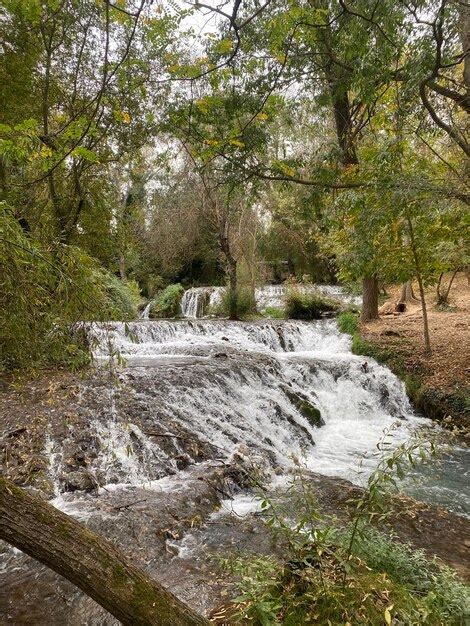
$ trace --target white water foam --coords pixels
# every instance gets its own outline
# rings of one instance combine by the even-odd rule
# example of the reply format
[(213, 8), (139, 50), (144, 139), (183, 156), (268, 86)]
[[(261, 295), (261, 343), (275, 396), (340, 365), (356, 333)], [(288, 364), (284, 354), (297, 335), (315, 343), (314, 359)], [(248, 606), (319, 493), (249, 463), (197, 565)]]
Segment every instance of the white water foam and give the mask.
[[(230, 322), (218, 320), (166, 321), (144, 323), (96, 325), (93, 332), (98, 341), (97, 356), (104, 360), (116, 348), (129, 366), (141, 365), (143, 356), (154, 366), (144, 371), (150, 387), (159, 378), (159, 390), (152, 389), (152, 398), (161, 403), (160, 413), (168, 416), (204, 441), (209, 441), (229, 455), (237, 444), (244, 442), (255, 456), (267, 458), (271, 466), (287, 468), (299, 459), (307, 468), (328, 475), (335, 475), (358, 482), (356, 470), (361, 458), (374, 452), (384, 430), (398, 421), (401, 425), (393, 436), (397, 443), (407, 438), (413, 428), (423, 423), (411, 410), (403, 385), (389, 370), (372, 360), (351, 354), (349, 336), (340, 333), (334, 320), (311, 322)], [(317, 429), (300, 408), (299, 399), (320, 410), (324, 425)], [(181, 356), (181, 365), (175, 365), (168, 380), (168, 367), (162, 365), (162, 355)], [(145, 471), (135, 467), (128, 475), (146, 480)], [(107, 431), (104, 437), (122, 448), (114, 435)], [(374, 461), (371, 457), (364, 465), (364, 472), (372, 467)]]

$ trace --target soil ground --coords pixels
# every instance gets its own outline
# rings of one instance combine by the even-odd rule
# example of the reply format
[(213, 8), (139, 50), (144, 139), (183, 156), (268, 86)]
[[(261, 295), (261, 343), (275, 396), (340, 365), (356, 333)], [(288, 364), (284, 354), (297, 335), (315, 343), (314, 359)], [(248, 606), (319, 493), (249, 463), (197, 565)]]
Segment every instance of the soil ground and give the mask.
[[(432, 353), (429, 357), (424, 354), (424, 346), (421, 302), (408, 304), (406, 312), (396, 315), (382, 315), (379, 320), (362, 324), (361, 331), (363, 338), (379, 347), (392, 350), (402, 357), (407, 373), (417, 375), (422, 384), (429, 388), (433, 388), (452, 393), (464, 393), (469, 390), (470, 358), (470, 289), (466, 275), (462, 272), (456, 276), (450, 292), (449, 305), (444, 311), (436, 306), (436, 290), (434, 286), (427, 289), (427, 300)], [(400, 286), (387, 289), (388, 301), (396, 302), (399, 298)], [(413, 285), (415, 294), (419, 294), (417, 285)], [(446, 275), (444, 283), (448, 284), (449, 276)]]

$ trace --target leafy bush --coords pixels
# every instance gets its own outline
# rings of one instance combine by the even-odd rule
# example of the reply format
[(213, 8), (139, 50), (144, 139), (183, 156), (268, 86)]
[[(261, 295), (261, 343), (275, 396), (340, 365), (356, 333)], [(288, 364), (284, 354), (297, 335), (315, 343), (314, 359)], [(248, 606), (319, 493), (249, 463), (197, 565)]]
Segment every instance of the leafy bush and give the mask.
[(64, 245), (48, 246), (34, 239), (23, 230), (11, 211), (4, 205), (0, 205), (0, 264), (1, 268), (0, 303), (2, 311), (0, 322), (0, 342), (2, 346), (0, 365), (2, 369), (29, 368), (55, 363), (78, 367), (88, 362), (89, 356), (83, 322), (94, 320), (129, 319), (135, 316), (136, 289), (134, 285), (127, 285), (98, 266), (96, 262), (80, 248)]
[[(237, 316), (240, 318), (256, 314), (256, 303), (251, 290), (249, 288), (239, 287), (236, 293), (236, 302)], [(229, 317), (230, 313), (233, 296), (228, 288), (223, 290), (220, 304), (211, 308), (210, 313), (217, 316), (225, 317)]]
[(184, 293), (184, 287), (179, 283), (168, 285), (163, 291), (161, 291), (154, 300), (150, 312), (150, 318), (168, 318), (177, 317), (180, 312), (180, 305), (182, 297)]
[[(311, 623), (336, 625), (361, 624), (372, 626), (379, 624), (395, 624), (464, 625), (470, 617), (470, 589), (457, 580), (452, 570), (425, 556), (424, 552), (398, 541), (395, 536), (370, 525), (372, 519), (382, 523), (391, 518), (395, 510), (390, 498), (389, 489), (408, 467), (414, 467), (427, 452), (432, 454), (434, 446), (414, 440), (381, 457), (376, 470), (369, 477), (367, 488), (351, 502), (352, 520), (345, 528), (336, 520), (324, 516), (318, 508), (315, 495), (301, 469), (288, 490), (288, 500), (273, 501), (264, 495), (261, 505), (268, 527), (274, 531), (285, 551), (282, 557), (236, 557), (222, 562), (238, 577), (240, 594), (234, 601), (234, 619), (244, 623), (297, 625)], [(388, 449), (388, 432), (378, 446), (381, 455)]]
[(287, 318), (306, 320), (321, 319), (325, 314), (335, 312), (339, 310), (340, 304), (330, 299), (325, 298), (317, 294), (302, 292), (303, 291), (292, 290), (287, 294), (285, 309)]
[(358, 315), (353, 313), (349, 311), (347, 311), (340, 314), (337, 319), (338, 325), (341, 332), (353, 335), (358, 332)]
[(109, 301), (109, 305), (111, 314), (110, 317), (125, 320), (134, 319), (137, 315), (137, 308), (141, 301), (140, 291), (136, 281), (123, 281), (114, 275), (103, 272), (103, 281)]
[(285, 315), (284, 310), (276, 307), (266, 307), (266, 309), (264, 309), (263, 314), (266, 317), (276, 319), (284, 319)]

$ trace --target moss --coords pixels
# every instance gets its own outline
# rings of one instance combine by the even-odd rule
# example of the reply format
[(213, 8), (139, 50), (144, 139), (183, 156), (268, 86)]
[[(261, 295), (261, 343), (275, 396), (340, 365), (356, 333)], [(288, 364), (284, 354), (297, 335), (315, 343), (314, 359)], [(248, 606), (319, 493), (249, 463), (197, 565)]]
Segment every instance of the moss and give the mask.
[(296, 404), (297, 408), (300, 412), (307, 420), (311, 425), (315, 427), (321, 427), (324, 423), (321, 414), (320, 410), (314, 406), (309, 402), (305, 400), (302, 400)]
[(125, 569), (122, 565), (118, 564), (113, 566), (112, 571), (113, 582), (114, 582), (119, 585), (126, 584), (127, 584), (128, 580), (128, 576)]
[(162, 605), (162, 598), (155, 590), (149, 582), (142, 578), (134, 581), (133, 586), (133, 590), (131, 602), (131, 606), (138, 612), (143, 610), (148, 614), (150, 607), (154, 609), (156, 613), (163, 608)]

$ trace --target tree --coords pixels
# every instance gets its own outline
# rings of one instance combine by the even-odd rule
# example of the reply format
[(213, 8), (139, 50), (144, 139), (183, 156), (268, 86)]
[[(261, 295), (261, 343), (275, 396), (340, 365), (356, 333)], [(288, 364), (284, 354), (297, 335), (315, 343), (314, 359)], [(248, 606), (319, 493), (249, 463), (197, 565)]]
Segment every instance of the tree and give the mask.
[(0, 538), (38, 560), (66, 578), (95, 600), (121, 622), (128, 625), (194, 626), (208, 624), (207, 620), (193, 611), (158, 583), (149, 578), (145, 573), (134, 566), (112, 543), (88, 530), (72, 518), (40, 499), (30, 495), (5, 478), (0, 477)]

